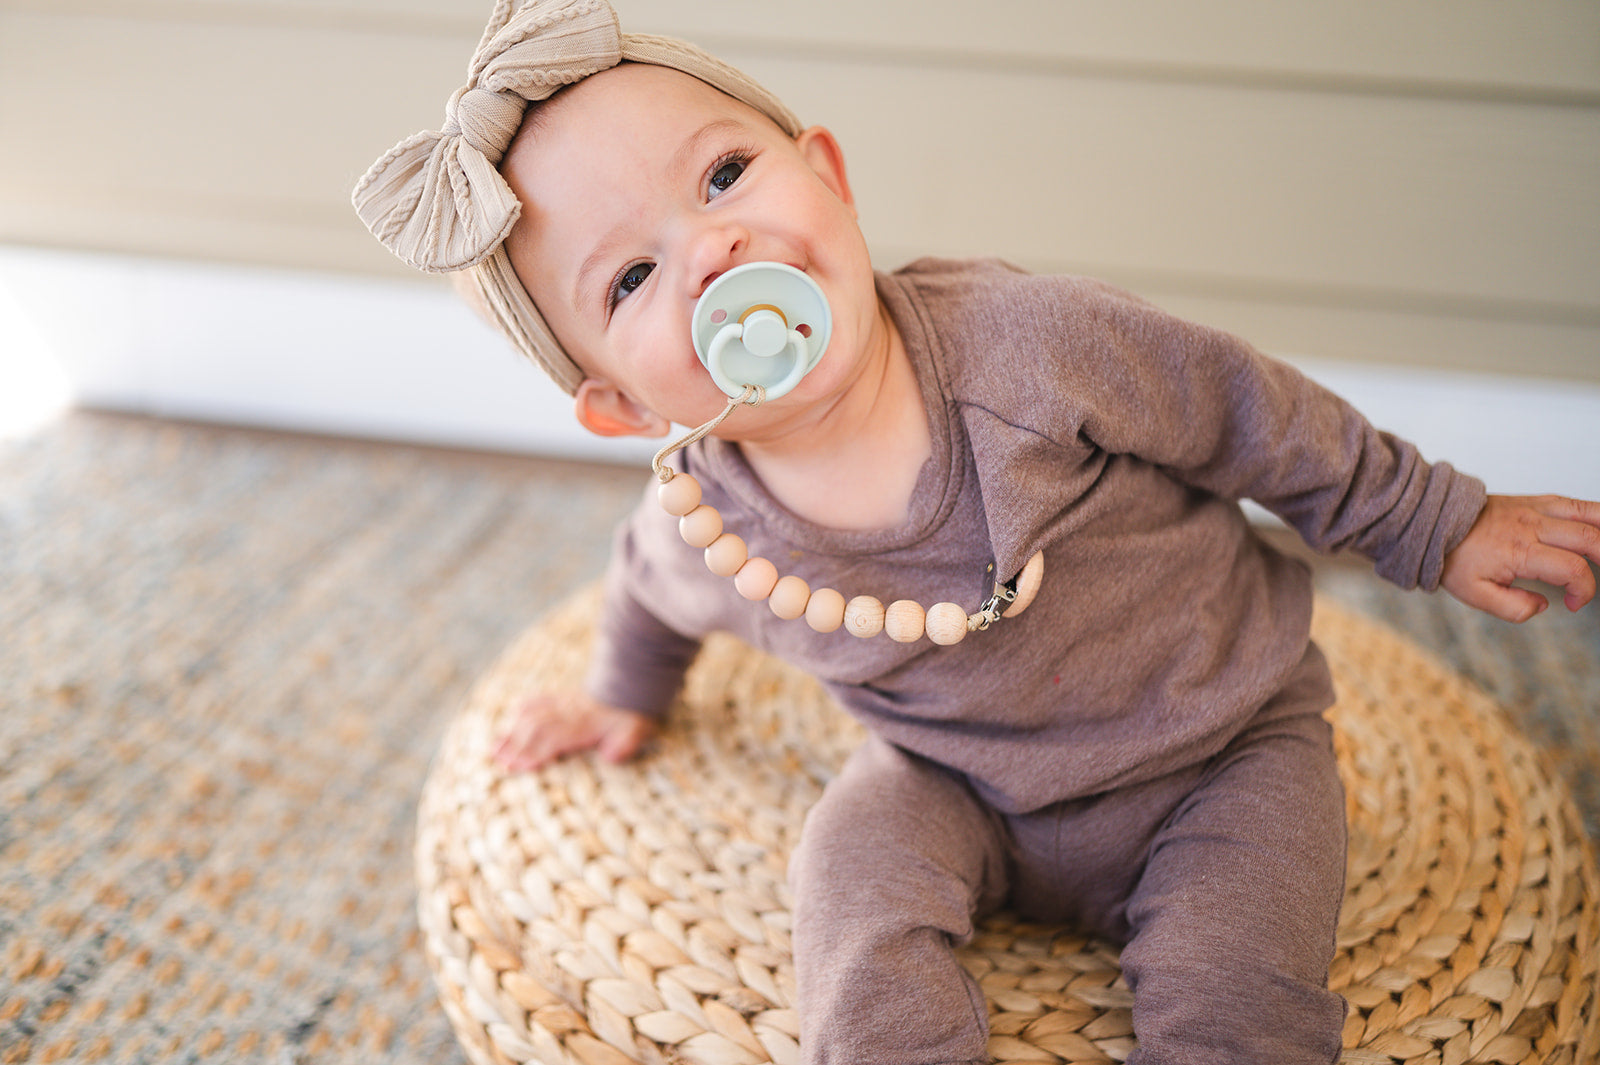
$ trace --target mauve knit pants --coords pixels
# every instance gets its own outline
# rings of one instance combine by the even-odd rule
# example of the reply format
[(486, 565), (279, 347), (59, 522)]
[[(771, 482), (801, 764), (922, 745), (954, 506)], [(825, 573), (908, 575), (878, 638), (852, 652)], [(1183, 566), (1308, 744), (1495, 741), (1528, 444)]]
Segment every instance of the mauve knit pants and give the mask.
[(1003, 904), (1030, 919), (1069, 923), (1124, 946), (1121, 965), (1134, 994), (1135, 1052), (1128, 1065), (1327, 1065), (1339, 1056), (1344, 1002), (1325, 987), (1344, 880), (1346, 829), (1343, 793), (1322, 708), (1327, 705), (1327, 673), (1315, 648), (1288, 685), (1216, 758), (1150, 782), (1022, 815), (1005, 816), (984, 805), (959, 776), (874, 738), (856, 752), (808, 817), (789, 873), (796, 897), (794, 940), (804, 1061), (810, 1065), (926, 1065), (988, 1061), (986, 1000), (951, 952), (973, 934), (973, 915)]

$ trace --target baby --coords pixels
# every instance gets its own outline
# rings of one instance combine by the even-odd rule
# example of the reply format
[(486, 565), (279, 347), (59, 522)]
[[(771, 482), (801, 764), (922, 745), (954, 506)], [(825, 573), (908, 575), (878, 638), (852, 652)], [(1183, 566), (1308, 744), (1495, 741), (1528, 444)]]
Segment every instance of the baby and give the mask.
[[(1323, 550), (1356, 549), (1400, 586), (1437, 588), (1511, 622), (1537, 615), (1547, 600), (1511, 582), (1525, 578), (1561, 586), (1573, 611), (1594, 597), (1600, 505), (1558, 497), (1506, 498), (1372, 427), (1339, 399), (1233, 337), (1172, 318), (1127, 293), (1083, 278), (1032, 276), (997, 262), (920, 261), (893, 273), (874, 272), (860, 231), (840, 145), (735, 71), (680, 42), (620, 34), (604, 0), (536, 0), (498, 7), (442, 133), (418, 134), (380, 160), (355, 192), (358, 209), (377, 237), (421, 269), (462, 272), (480, 308), (574, 397), (577, 420), (595, 434), (656, 436), (732, 413), (682, 454), (671, 509), (713, 522), (690, 541), (737, 534), (734, 581), (712, 573), (652, 492), (619, 532), (586, 690), (529, 699), (495, 755), (517, 771), (584, 749), (624, 761), (652, 734), (704, 634), (725, 629), (814, 673), (871, 734), (810, 813), (791, 868), (802, 1055), (811, 1063), (987, 1062), (986, 1000), (953, 956), (981, 911), (1003, 905), (1033, 919), (1068, 922), (1117, 943), (1134, 1000), (1135, 1063), (1332, 1063), (1339, 1055), (1344, 1003), (1326, 987), (1345, 864), (1344, 804), (1324, 712), (1334, 699), (1326, 663), (1309, 638), (1309, 573), (1256, 538), (1235, 500), (1254, 498)], [(690, 315), (705, 289), (736, 265), (786, 263), (813, 279), (833, 310), (825, 354), (791, 391), (758, 405), (728, 404), (691, 345)], [(919, 613), (890, 639), (873, 604), (958, 604), (973, 623), (935, 644)], [(1032, 603), (997, 620), (984, 603), (1020, 578)], [(871, 598), (786, 621), (826, 588)], [(777, 567), (798, 599), (768, 602)]]

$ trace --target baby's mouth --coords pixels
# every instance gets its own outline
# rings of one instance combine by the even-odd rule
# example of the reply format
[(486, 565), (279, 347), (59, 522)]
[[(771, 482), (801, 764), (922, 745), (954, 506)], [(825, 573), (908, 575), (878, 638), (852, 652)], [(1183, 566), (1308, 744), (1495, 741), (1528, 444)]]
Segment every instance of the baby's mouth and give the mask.
[(827, 345), (832, 325), (831, 309), (820, 286), (801, 268), (782, 262), (748, 262), (727, 271), (711, 283), (697, 301), (691, 316), (691, 333), (697, 355), (723, 393), (736, 400), (754, 388), (755, 402), (778, 398), (794, 388), (816, 364)]

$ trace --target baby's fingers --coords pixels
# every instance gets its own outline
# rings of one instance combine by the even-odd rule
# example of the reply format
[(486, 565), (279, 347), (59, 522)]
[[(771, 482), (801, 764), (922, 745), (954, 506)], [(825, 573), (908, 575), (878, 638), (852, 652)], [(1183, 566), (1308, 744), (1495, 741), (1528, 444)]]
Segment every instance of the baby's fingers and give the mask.
[(491, 753), (494, 761), (503, 768), (515, 772), (538, 770), (563, 757), (592, 749), (609, 761), (620, 762), (632, 757), (654, 732), (655, 721), (643, 715), (607, 706), (579, 695), (559, 696), (540, 695), (523, 701), (514, 710), (510, 726), (496, 743)]
[(1600, 533), (1600, 501), (1592, 501), (1560, 496), (1535, 497), (1543, 506), (1544, 511), (1551, 517), (1585, 525)]
[(1507, 622), (1521, 623), (1537, 615), (1548, 607), (1548, 601), (1544, 596), (1532, 591), (1504, 584), (1483, 577), (1453, 591), (1458, 599), (1467, 605)]
[(598, 752), (603, 759), (613, 763), (621, 763), (630, 759), (655, 732), (655, 724), (653, 720), (642, 715), (629, 713), (620, 717), (599, 743)]
[(1468, 534), (1445, 559), (1442, 585), (1464, 602), (1510, 622), (1524, 621), (1546, 608), (1549, 602), (1536, 592), (1511, 586), (1517, 580), (1534, 580), (1562, 588), (1567, 609), (1577, 610), (1595, 598), (1596, 584), (1590, 561), (1600, 562), (1600, 504), (1558, 496), (1522, 497), (1491, 496)]
[(1600, 564), (1600, 505), (1576, 500), (1562, 500), (1573, 507), (1551, 514), (1541, 525), (1538, 536), (1541, 543), (1575, 553), (1593, 563)]
[(589, 720), (573, 705), (542, 695), (522, 701), (514, 710), (510, 726), (496, 743), (491, 753), (494, 761), (506, 769), (517, 771), (537, 769), (564, 755), (594, 743), (598, 739)]
[(515, 720), (512, 725), (496, 742), (491, 753), (493, 761), (500, 766), (514, 771), (535, 768), (549, 760), (539, 723), (524, 717)]
[(1596, 590), (1595, 576), (1584, 556), (1573, 550), (1541, 542), (1528, 550), (1524, 571), (1518, 575), (1562, 588), (1564, 592), (1563, 602), (1570, 611), (1576, 611), (1592, 600)]
[(1564, 602), (1568, 609), (1575, 611), (1591, 601), (1596, 593), (1596, 579), (1590, 563), (1600, 564), (1600, 504), (1557, 497), (1538, 529), (1538, 543), (1528, 551), (1526, 576), (1564, 589)]

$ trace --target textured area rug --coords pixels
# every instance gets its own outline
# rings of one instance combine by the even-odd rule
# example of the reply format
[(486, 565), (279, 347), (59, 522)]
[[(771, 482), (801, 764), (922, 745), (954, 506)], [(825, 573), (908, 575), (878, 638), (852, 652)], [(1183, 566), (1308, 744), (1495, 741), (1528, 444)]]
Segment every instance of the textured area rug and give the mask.
[[(461, 1062), (428, 976), (416, 930), (411, 858), (417, 799), (442, 731), (478, 674), (541, 612), (601, 569), (611, 527), (641, 490), (640, 471), (208, 428), (82, 413), (22, 442), (0, 445), (0, 1062), (71, 1061)], [(1557, 609), (1522, 629), (1479, 618), (1446, 599), (1391, 592), (1357, 567), (1320, 563), (1323, 590), (1407, 633), (1503, 703), (1576, 791), (1590, 833), (1600, 837), (1600, 610), (1569, 618)]]
[(641, 473), (228, 431), (81, 414), (0, 457), (0, 1061), (448, 1062), (460, 1059), (419, 953), (410, 860), (417, 795), (443, 725), (474, 677), (532, 617), (603, 565), (609, 527), (639, 493)]

